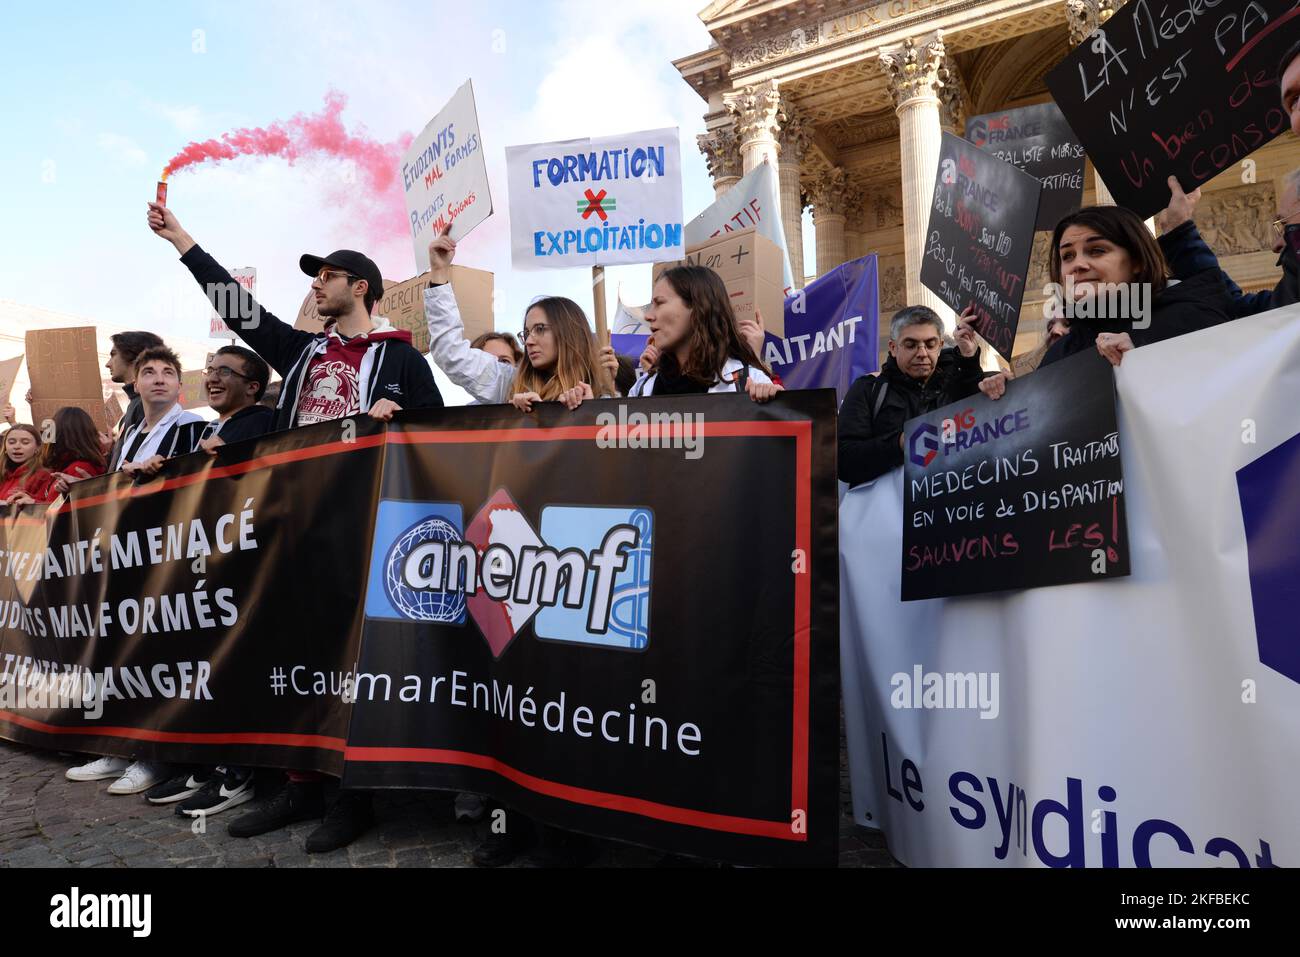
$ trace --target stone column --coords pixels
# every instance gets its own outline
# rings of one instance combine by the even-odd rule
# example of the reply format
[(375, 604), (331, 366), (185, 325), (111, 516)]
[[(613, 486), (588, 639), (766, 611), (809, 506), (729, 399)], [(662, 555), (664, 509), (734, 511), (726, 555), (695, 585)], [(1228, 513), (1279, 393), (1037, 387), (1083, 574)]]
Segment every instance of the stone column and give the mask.
[(846, 262), (856, 260), (866, 255), (862, 218), (864, 213), (866, 196), (864, 191), (857, 187), (849, 187), (845, 202), (845, 244)]
[(705, 157), (709, 172), (713, 180), (715, 191), (715, 199), (719, 198), (741, 179), (741, 158), (736, 135), (733, 127), (729, 125), (715, 128), (698, 137), (697, 142), (700, 150)]
[(939, 297), (921, 286), (920, 273), (937, 170), (941, 139), (939, 70), (943, 66), (944, 50), (941, 33), (937, 31), (932, 35), (880, 50), (881, 65), (887, 73), (899, 120), (905, 247), (907, 305), (927, 305), (936, 310), (950, 328), (955, 327), (955, 316)]
[(845, 234), (846, 211), (851, 192), (845, 170), (839, 166), (824, 171), (812, 182), (809, 192), (812, 200), (816, 242), (816, 274), (821, 277), (846, 261)]
[(724, 105), (734, 116), (743, 164), (743, 173), (747, 174), (767, 159), (775, 169), (778, 165), (778, 146), (776, 134), (779, 127), (780, 95), (776, 82), (770, 80), (733, 93), (724, 94)]
[(778, 165), (781, 217), (795, 288), (802, 288), (804, 281), (803, 217), (804, 204), (801, 183), (803, 161), (811, 141), (811, 129), (791, 103), (783, 99), (780, 114), (781, 125), (778, 135), (779, 160)]

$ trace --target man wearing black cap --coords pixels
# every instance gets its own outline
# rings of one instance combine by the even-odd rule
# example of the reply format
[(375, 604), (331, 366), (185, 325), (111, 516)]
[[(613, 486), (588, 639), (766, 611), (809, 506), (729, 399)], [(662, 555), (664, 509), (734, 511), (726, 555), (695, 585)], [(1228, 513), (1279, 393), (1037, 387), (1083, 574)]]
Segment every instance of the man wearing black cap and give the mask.
[(343, 249), (324, 257), (304, 255), (299, 262), (303, 272), (311, 277), (318, 310), (329, 324), (321, 334), (298, 330), (263, 309), (230, 275), (183, 230), (171, 209), (150, 202), (149, 226), (161, 237), (171, 242), (218, 312), (236, 334), (243, 338), (283, 379), (273, 430), (282, 430), (365, 413), (388, 421), (400, 409), (440, 408), (444, 405), (432, 372), (424, 357), (412, 345), (409, 331), (396, 329), (384, 318), (370, 316), (384, 289), (379, 269), (366, 255)]
[[(170, 209), (150, 202), (148, 220), (151, 230), (173, 245), (226, 324), (284, 378), (272, 430), (290, 429), (365, 413), (385, 421), (402, 409), (440, 408), (444, 405), (427, 360), (411, 345), (411, 334), (370, 313), (384, 290), (380, 270), (370, 259), (355, 251), (341, 250), (324, 257), (303, 255), (299, 266), (310, 276), (318, 310), (328, 324), (321, 334), (298, 330), (264, 310), (224, 269), (185, 232)], [(231, 822), (229, 833), (235, 837), (252, 837), (300, 821), (324, 816), (323, 823), (306, 838), (306, 852), (326, 852), (348, 845), (369, 827), (372, 817), (369, 793), (341, 791), (326, 813), (322, 774), (290, 772), (288, 783), (271, 802)]]

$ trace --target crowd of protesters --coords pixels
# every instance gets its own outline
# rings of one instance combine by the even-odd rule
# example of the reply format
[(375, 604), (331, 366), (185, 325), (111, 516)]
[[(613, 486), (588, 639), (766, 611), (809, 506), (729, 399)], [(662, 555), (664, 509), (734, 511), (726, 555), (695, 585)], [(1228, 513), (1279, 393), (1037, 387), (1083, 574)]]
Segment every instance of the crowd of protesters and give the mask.
[[(31, 506), (54, 502), (76, 483), (118, 470), (144, 478), (158, 474), (169, 460), (278, 431), (365, 414), (387, 422), (398, 411), (441, 408), (443, 401), (428, 361), (412, 345), (410, 333), (373, 314), (384, 285), (374, 261), (351, 249), (299, 259), (326, 327), (320, 332), (301, 331), (266, 311), (182, 228), (173, 210), (151, 202), (147, 224), (172, 246), (219, 313), (249, 347), (227, 346), (214, 353), (202, 379), (213, 420), (182, 409), (180, 361), (158, 336), (144, 331), (114, 334), (107, 369), (130, 401), (111, 435), (99, 431), (86, 411), (65, 407), (40, 427), (16, 421), (10, 405), (0, 464), (0, 505)], [(714, 271), (690, 265), (669, 269), (657, 280), (645, 315), (652, 337), (640, 358), (622, 357), (597, 341), (579, 304), (561, 297), (540, 298), (527, 307), (517, 339), (494, 331), (468, 343), (449, 278), (457, 245), (444, 233), (429, 246), (430, 280), (424, 295), (430, 359), (477, 403), (514, 405), (525, 415), (545, 401), (575, 409), (584, 402), (605, 398), (744, 392), (757, 402), (770, 401), (784, 386), (759, 357), (765, 339), (761, 319), (737, 323), (724, 285)], [(1194, 224), (1199, 190), (1187, 195), (1174, 177), (1158, 240), (1134, 212), (1115, 206), (1088, 207), (1064, 217), (1053, 231), (1048, 268), (1053, 283), (1074, 299), (1057, 301), (1044, 335), (1042, 366), (1093, 348), (1117, 366), (1132, 349), (1300, 301), (1300, 169), (1286, 178), (1274, 227), (1281, 278), (1273, 290), (1246, 295), (1226, 274)], [(981, 392), (994, 401), (1004, 395), (1011, 372), (983, 372), (974, 309), (964, 311), (950, 340), (941, 317), (926, 306), (908, 306), (891, 318), (887, 360), (881, 372), (854, 382), (839, 411), (839, 478), (850, 486), (870, 482), (902, 465), (905, 421)], [(111, 795), (137, 795), (189, 817), (213, 815), (255, 799), (255, 774), (246, 767), (180, 767), (100, 756), (66, 772), (71, 781), (108, 781)], [(246, 838), (307, 820), (322, 820), (305, 842), (308, 853), (347, 846), (372, 824), (370, 793), (340, 790), (319, 773), (287, 771), (266, 784), (273, 797), (230, 822), (229, 834)], [(481, 866), (500, 866), (548, 836), (556, 863), (580, 863), (592, 857), (589, 842), (533, 823), (511, 810), (511, 827), (490, 834), (473, 856)], [(1300, 45), (1289, 52), (1281, 71), (1283, 103), (1300, 135)], [(1138, 285), (1151, 294), (1114, 300), (1148, 305), (1142, 315), (1099, 308), (1109, 290)], [(462, 794), (455, 802), (457, 817), (480, 821), (492, 806), (478, 795)]]

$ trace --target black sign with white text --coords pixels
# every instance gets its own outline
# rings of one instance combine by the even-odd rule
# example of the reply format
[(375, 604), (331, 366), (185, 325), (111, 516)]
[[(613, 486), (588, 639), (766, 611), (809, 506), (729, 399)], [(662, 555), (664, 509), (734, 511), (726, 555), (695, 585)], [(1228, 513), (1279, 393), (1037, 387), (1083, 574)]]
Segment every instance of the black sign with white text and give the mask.
[(921, 281), (958, 314), (973, 303), (978, 316), (975, 328), (982, 337), (1007, 360), (1011, 360), (1031, 253), (1042, 185), (1037, 178), (956, 136), (944, 131), (920, 277)]
[(1289, 128), (1289, 117), (1282, 107), (1277, 69), (1281, 56), (1300, 34), (1300, 7), (1295, 0), (1183, 0), (1173, 3), (1132, 0), (1047, 75), (1048, 87), (1117, 203), (1146, 218), (1166, 208), (1170, 199), (1168, 176), (1175, 175), (1188, 193), (1231, 167), (1238, 167), (1255, 151)]
[(1061, 218), (1081, 208), (1084, 187), (1085, 150), (1055, 103), (1045, 103), (998, 113), (972, 117), (966, 123), (966, 138), (975, 145), (1038, 178), (1044, 187), (1035, 230), (1052, 230)]
[(905, 426), (904, 511), (902, 597), (904, 601), (1072, 583), (1127, 576), (1130, 572), (1112, 366), (1093, 350), (1040, 369), (1030, 376), (1009, 383), (1004, 397), (994, 402), (982, 394), (909, 421)]

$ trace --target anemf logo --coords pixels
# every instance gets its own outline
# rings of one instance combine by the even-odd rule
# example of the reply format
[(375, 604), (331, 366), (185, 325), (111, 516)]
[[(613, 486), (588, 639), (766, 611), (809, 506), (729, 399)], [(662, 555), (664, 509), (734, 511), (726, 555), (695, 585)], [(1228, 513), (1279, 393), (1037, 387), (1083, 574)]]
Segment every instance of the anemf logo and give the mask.
[(942, 448), (944, 455), (959, 453), (1027, 429), (1030, 425), (1027, 408), (992, 418), (982, 424), (976, 417), (973, 409), (964, 410), (943, 421), (941, 431), (933, 425), (925, 422), (914, 431), (909, 442), (909, 454), (913, 463), (923, 468), (928, 467)]
[(471, 617), (497, 659), (530, 621), (538, 639), (633, 650), (646, 648), (653, 542), (653, 512), (644, 508), (548, 506), (543, 509), (540, 536), (506, 490), (499, 490), (465, 526), (459, 503), (381, 501), (366, 602), (367, 617), (462, 626)]

